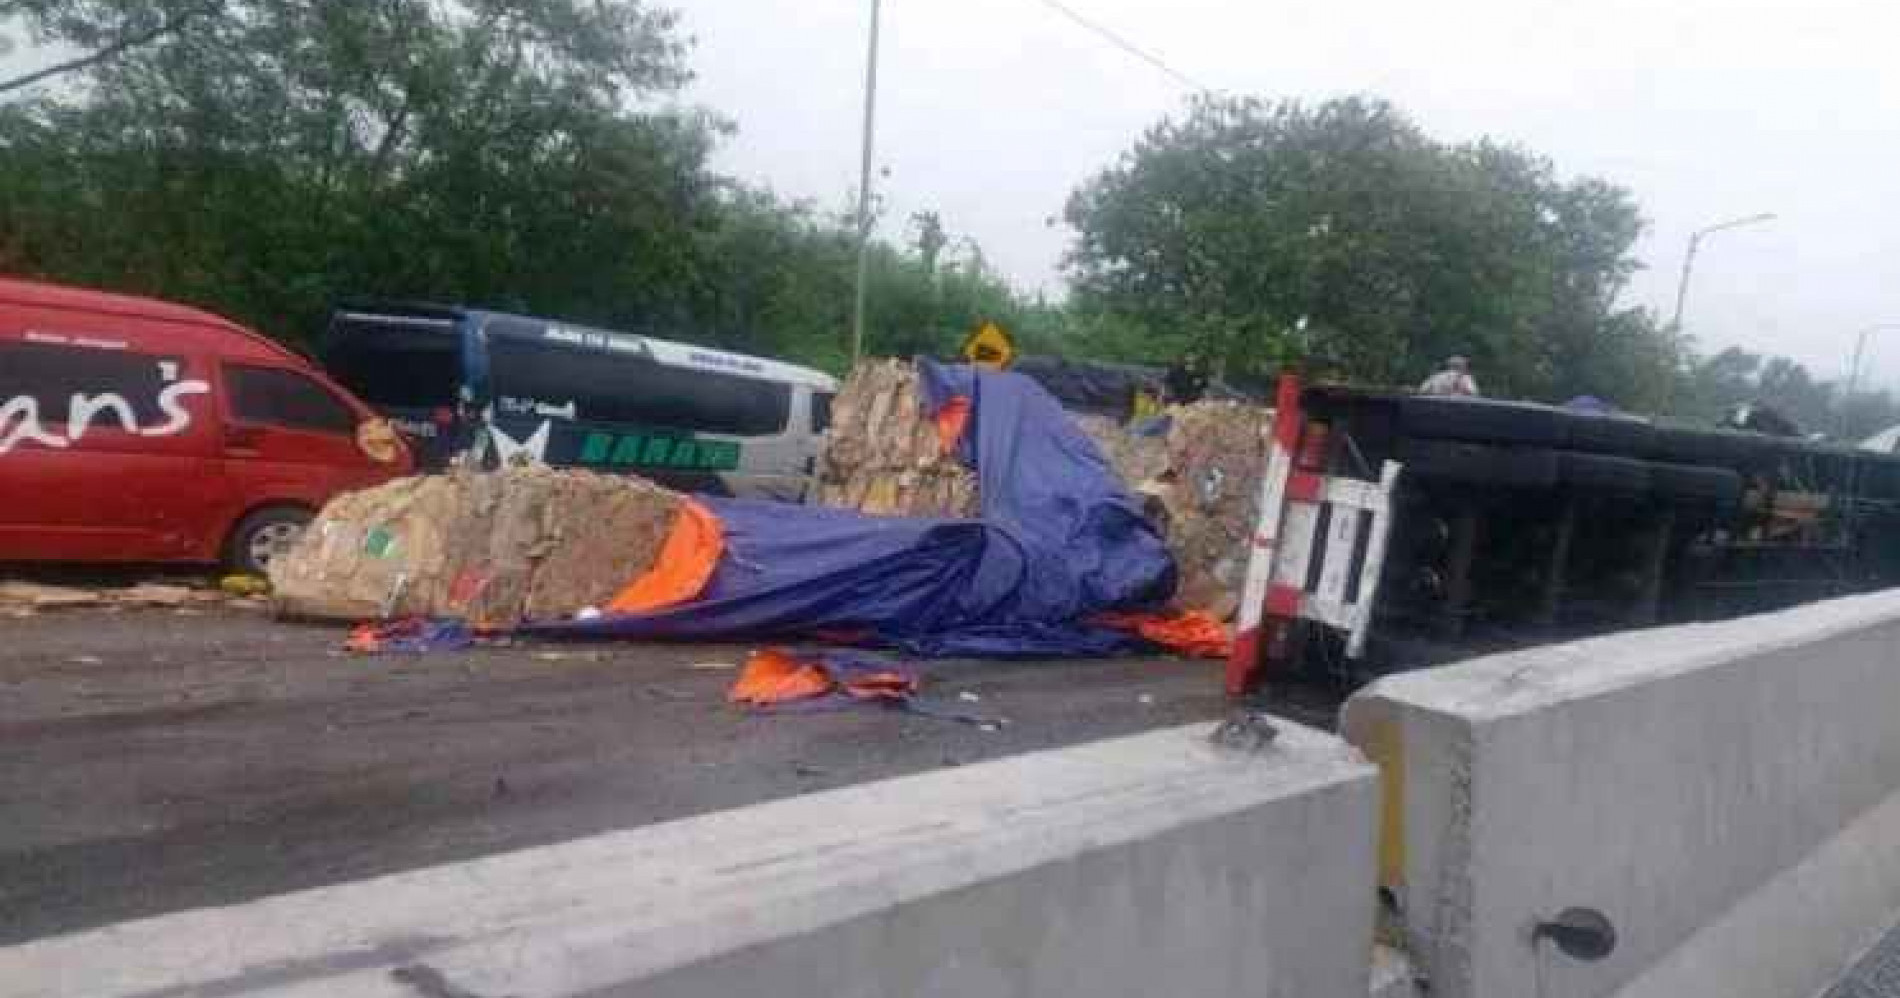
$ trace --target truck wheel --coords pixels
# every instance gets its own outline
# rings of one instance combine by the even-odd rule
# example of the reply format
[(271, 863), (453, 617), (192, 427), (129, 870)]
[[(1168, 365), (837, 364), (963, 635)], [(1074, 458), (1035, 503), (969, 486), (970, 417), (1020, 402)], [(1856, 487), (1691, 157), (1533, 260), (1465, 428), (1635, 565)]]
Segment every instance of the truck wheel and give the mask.
[(1563, 484), (1577, 491), (1617, 493), (1628, 495), (1640, 495), (1649, 491), (1652, 474), (1647, 463), (1639, 460), (1608, 455), (1573, 452), (1560, 452), (1559, 457), (1559, 477)]
[(224, 562), (232, 572), (266, 576), (270, 562), (277, 553), (288, 548), (300, 535), (312, 518), (310, 511), (298, 507), (274, 506), (254, 511), (240, 521), (227, 541)]
[(1676, 464), (1733, 468), (1763, 463), (1773, 445), (1771, 441), (1759, 435), (1723, 430), (1676, 427), (1659, 427), (1654, 430), (1648, 456), (1658, 461)]
[(1629, 457), (1640, 457), (1651, 451), (1656, 429), (1647, 421), (1625, 416), (1570, 413), (1568, 447), (1573, 450)]
[(1740, 476), (1730, 469), (1666, 463), (1651, 463), (1650, 468), (1654, 491), (1658, 497), (1666, 500), (1689, 503), (1702, 503), (1719, 508), (1729, 508), (1739, 503), (1743, 492), (1743, 484)]
[(1403, 439), (1396, 451), (1407, 477), (1470, 485), (1535, 489), (1548, 489), (1557, 483), (1557, 452), (1542, 448), (1499, 447), (1458, 441), (1429, 439)]
[(1482, 443), (1562, 446), (1568, 435), (1568, 414), (1557, 408), (1540, 404), (1455, 396), (1406, 396), (1399, 401), (1400, 431), (1407, 437), (1469, 441)]

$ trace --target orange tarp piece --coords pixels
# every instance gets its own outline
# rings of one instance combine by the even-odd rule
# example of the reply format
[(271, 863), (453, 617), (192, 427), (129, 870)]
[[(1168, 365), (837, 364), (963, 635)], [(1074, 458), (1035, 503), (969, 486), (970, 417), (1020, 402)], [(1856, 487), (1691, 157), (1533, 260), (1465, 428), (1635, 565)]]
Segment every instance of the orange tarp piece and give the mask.
[(1231, 653), (1231, 636), (1226, 627), (1214, 615), (1195, 609), (1171, 617), (1148, 613), (1118, 613), (1104, 614), (1094, 618), (1094, 622), (1113, 629), (1133, 631), (1146, 640), (1189, 657), (1224, 659)]
[(642, 613), (667, 608), (694, 598), (704, 591), (724, 551), (723, 528), (717, 517), (702, 504), (689, 499), (682, 502), (671, 529), (652, 567), (613, 598), (605, 608), (611, 613)]
[(965, 430), (971, 410), (971, 399), (965, 396), (954, 396), (944, 403), (935, 416), (935, 424), (941, 448), (944, 455), (953, 453)]
[(750, 656), (740, 676), (728, 694), (729, 702), (765, 706), (826, 695), (832, 690), (832, 679), (826, 670), (818, 665), (799, 661), (781, 649), (764, 649), (755, 652)]
[(738, 679), (727, 695), (730, 702), (765, 707), (814, 698), (840, 692), (854, 700), (905, 701), (916, 691), (916, 679), (901, 672), (846, 669), (840, 677), (823, 663), (800, 660), (783, 649), (767, 648), (752, 653)]

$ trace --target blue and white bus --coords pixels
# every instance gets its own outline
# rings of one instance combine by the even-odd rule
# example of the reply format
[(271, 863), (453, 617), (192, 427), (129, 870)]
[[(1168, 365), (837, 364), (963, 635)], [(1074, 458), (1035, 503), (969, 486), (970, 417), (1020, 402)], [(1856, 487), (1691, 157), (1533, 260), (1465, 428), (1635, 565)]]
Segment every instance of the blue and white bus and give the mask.
[(410, 438), (423, 468), (444, 466), (459, 455), (487, 466), (514, 460), (639, 474), (680, 490), (797, 501), (809, 486), (838, 382), (816, 369), (651, 337), (607, 331), (540, 318), (452, 306), (375, 304), (340, 308), (332, 313), (321, 352), (324, 364), (338, 380), (393, 421)]

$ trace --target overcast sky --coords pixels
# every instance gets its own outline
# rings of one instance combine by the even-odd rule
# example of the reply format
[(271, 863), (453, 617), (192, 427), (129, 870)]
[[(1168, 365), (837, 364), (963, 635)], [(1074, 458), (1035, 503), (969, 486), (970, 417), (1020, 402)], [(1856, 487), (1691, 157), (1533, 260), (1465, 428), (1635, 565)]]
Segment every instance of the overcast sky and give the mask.
[[(1311, 99), (1362, 92), (1394, 99), (1436, 137), (1512, 139), (1551, 156), (1565, 175), (1595, 174), (1633, 188), (1652, 226), (1638, 250), (1648, 269), (1633, 282), (1632, 300), (1668, 311), (1687, 236), (1702, 225), (1760, 212), (1778, 213), (1776, 222), (1710, 237), (1698, 262), (1685, 325), (1707, 348), (1732, 344), (1794, 356), (1824, 378), (1841, 375), (1858, 328), (1900, 316), (1900, 9), (1874, 0), (1064, 0), (1072, 8), (1136, 41), (1203, 85), (1228, 92)], [(1182, 105), (1183, 86), (1032, 0), (885, 0), (877, 162), (891, 171), (883, 189), (899, 222), (917, 208), (938, 208), (951, 231), (975, 236), (992, 261), (1023, 288), (1059, 290), (1058, 261), (1072, 234), (1048, 223), (1077, 183), (1113, 159), (1145, 126)], [(693, 98), (735, 117), (741, 131), (719, 153), (721, 169), (832, 206), (843, 205), (856, 180), (868, 0), (675, 0), (696, 43)], [(1900, 384), (1900, 329), (1872, 341), (1869, 366), (1883, 383)]]
[[(1731, 344), (1797, 357), (1823, 378), (1842, 374), (1858, 328), (1900, 318), (1900, 67), (1894, 64), (1900, 9), (1876, 0), (1063, 0), (1072, 8), (1137, 42), (1201, 84), (1221, 91), (1311, 99), (1361, 92), (1392, 98), (1437, 137), (1513, 139), (1552, 157), (1565, 175), (1595, 174), (1633, 188), (1652, 224), (1638, 251), (1648, 266), (1630, 289), (1631, 300), (1668, 310), (1685, 242), (1695, 228), (1738, 216), (1774, 211), (1777, 221), (1711, 237), (1699, 260), (1685, 325), (1708, 350)], [(894, 236), (913, 210), (937, 208), (952, 232), (974, 236), (994, 264), (1023, 289), (1060, 292), (1059, 258), (1072, 235), (1057, 221), (1068, 191), (1127, 147), (1144, 127), (1183, 104), (1185, 87), (1034, 0), (885, 0), (878, 153)], [(734, 118), (740, 129), (718, 152), (718, 168), (837, 209), (856, 183), (868, 0), (670, 0), (682, 12), (699, 78), (686, 97)], [(1900, 385), (1900, 330), (1874, 335), (1868, 368), (1885, 384)], [(19, 68), (28, 54), (16, 51), (0, 68)]]

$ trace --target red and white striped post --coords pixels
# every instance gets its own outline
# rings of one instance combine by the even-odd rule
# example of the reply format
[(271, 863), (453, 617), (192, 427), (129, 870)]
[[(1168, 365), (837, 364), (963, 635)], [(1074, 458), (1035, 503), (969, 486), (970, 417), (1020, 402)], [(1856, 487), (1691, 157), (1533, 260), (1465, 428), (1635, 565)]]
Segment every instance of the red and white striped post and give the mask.
[(1316, 480), (1310, 489), (1300, 490), (1296, 467), (1305, 422), (1301, 406), (1301, 389), (1298, 377), (1288, 374), (1279, 378), (1272, 436), (1269, 445), (1267, 466), (1261, 482), (1258, 512), (1236, 624), (1236, 635), (1226, 674), (1226, 690), (1231, 695), (1243, 695), (1252, 685), (1264, 651), (1270, 650), (1290, 620), (1298, 614), (1300, 591), (1273, 584), (1273, 574), (1288, 502), (1296, 491), (1317, 492)]

